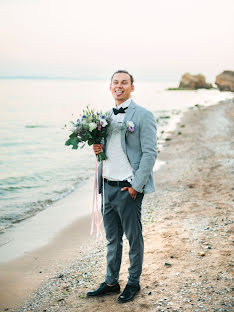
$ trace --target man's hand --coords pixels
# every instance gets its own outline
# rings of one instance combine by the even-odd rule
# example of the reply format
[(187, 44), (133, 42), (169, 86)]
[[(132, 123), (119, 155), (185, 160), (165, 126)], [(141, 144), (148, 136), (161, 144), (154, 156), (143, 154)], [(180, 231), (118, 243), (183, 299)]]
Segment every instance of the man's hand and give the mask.
[(135, 200), (138, 192), (131, 187), (124, 187), (120, 190), (123, 191), (128, 190), (129, 193), (131, 197)]
[(102, 144), (93, 144), (93, 149), (96, 156), (101, 152), (103, 151), (103, 149), (104, 145)]

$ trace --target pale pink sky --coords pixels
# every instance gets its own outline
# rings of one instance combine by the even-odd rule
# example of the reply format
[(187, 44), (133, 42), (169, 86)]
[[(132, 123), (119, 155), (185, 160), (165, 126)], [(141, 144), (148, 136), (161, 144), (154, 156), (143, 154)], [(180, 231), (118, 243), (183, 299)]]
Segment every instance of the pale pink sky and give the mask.
[(0, 76), (7, 75), (50, 75), (69, 76), (94, 79), (109, 79), (110, 74), (117, 69), (124, 68), (129, 70), (142, 79), (176, 81), (184, 72), (203, 73), (212, 81), (217, 74), (226, 69), (234, 70), (234, 0), (228, 0), (121, 0), (115, 1), (109, 0), (0, 0)]

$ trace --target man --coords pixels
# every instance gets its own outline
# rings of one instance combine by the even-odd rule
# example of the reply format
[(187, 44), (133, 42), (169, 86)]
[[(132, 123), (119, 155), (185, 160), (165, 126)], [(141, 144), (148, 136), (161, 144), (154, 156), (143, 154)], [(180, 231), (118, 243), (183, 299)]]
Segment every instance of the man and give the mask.
[[(128, 282), (122, 294), (118, 297), (117, 301), (121, 303), (126, 302), (133, 299), (140, 290), (140, 277), (142, 270), (144, 244), (142, 235), (141, 212), (141, 206), (144, 194), (154, 192), (153, 168), (157, 155), (156, 124), (153, 114), (144, 108), (137, 105), (131, 98), (131, 94), (134, 90), (133, 79), (132, 75), (122, 69), (113, 74), (111, 79), (110, 90), (115, 100), (116, 107), (113, 109), (111, 127), (114, 129), (107, 139), (104, 145), (100, 144), (93, 145), (94, 152), (97, 156), (104, 147), (107, 158), (99, 167), (99, 193), (104, 193), (104, 206), (103, 219), (107, 242), (107, 266), (105, 280), (98, 289), (87, 293), (88, 297), (101, 296), (120, 292), (120, 286), (118, 281), (122, 255), (122, 239), (124, 232), (128, 240), (130, 248), (129, 253), (130, 264), (129, 271)], [(104, 178), (104, 185), (102, 185), (102, 174)]]

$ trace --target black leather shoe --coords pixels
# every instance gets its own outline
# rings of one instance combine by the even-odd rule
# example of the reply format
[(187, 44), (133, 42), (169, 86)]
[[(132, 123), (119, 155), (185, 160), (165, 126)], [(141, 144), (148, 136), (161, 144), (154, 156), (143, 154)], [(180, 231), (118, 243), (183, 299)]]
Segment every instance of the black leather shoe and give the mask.
[(89, 292), (87, 294), (88, 297), (101, 296), (113, 294), (116, 294), (120, 292), (120, 287), (119, 283), (113, 286), (108, 286), (105, 282), (101, 284), (97, 290)]
[(140, 287), (139, 285), (137, 286), (132, 286), (127, 284), (124, 290), (120, 296), (118, 297), (117, 302), (122, 303), (123, 303), (133, 300), (136, 294), (140, 291)]

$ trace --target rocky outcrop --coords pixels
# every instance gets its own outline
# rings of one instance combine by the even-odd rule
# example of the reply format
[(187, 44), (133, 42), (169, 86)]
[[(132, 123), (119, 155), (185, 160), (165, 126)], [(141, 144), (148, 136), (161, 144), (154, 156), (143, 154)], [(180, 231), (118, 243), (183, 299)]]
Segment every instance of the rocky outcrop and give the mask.
[(220, 91), (230, 91), (234, 92), (234, 71), (222, 71), (224, 72), (215, 77), (217, 78), (216, 79), (215, 84), (217, 85)]
[(206, 82), (205, 76), (201, 74), (196, 75), (192, 75), (188, 73), (185, 73), (182, 77), (179, 85), (179, 89), (183, 89), (194, 90), (202, 88), (208, 89), (212, 88), (212, 84)]

